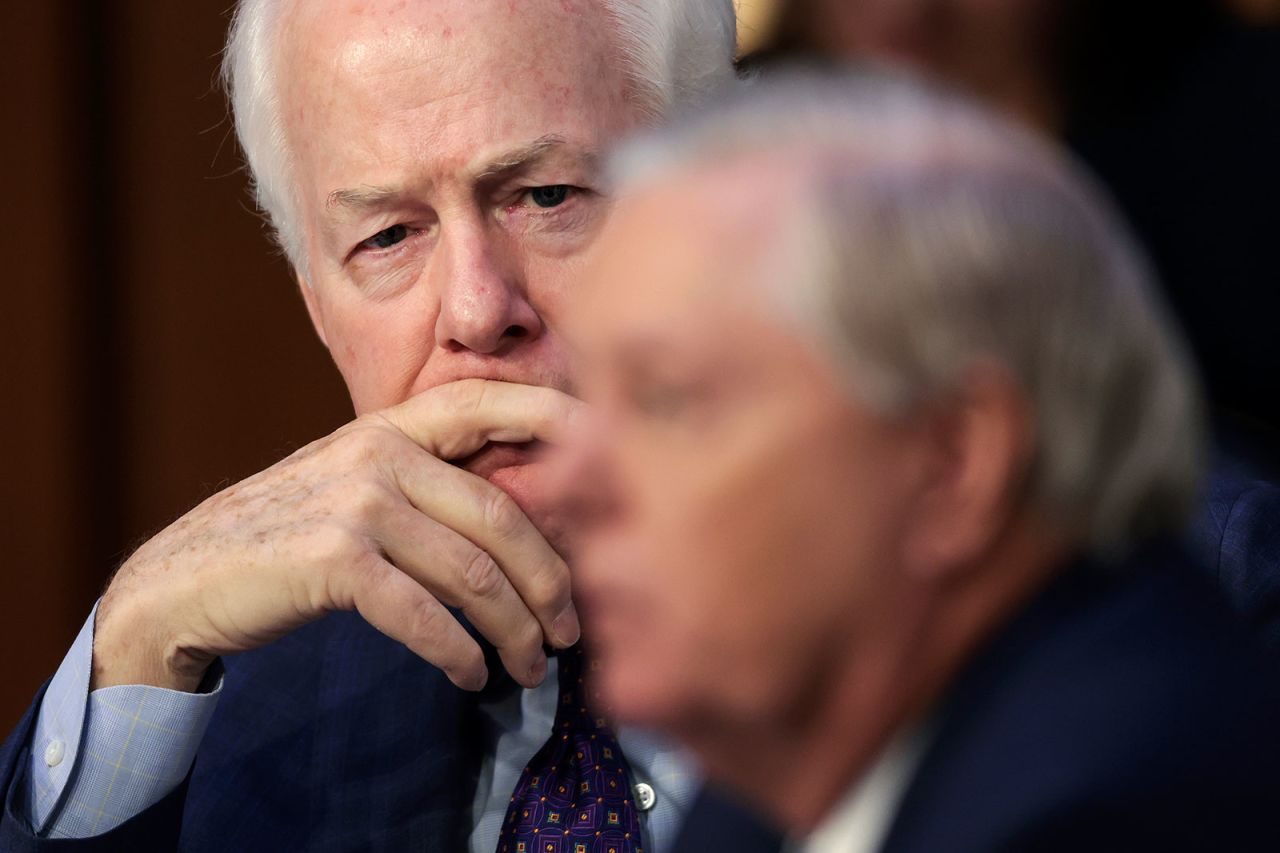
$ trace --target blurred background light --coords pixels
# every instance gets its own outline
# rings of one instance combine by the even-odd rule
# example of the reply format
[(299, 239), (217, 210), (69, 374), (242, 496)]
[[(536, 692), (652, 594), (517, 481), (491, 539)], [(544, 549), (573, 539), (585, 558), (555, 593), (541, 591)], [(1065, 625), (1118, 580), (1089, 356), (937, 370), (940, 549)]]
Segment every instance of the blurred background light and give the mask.
[(738, 17), (738, 52), (741, 57), (762, 47), (767, 41), (777, 23), (783, 4), (778, 0), (735, 0)]

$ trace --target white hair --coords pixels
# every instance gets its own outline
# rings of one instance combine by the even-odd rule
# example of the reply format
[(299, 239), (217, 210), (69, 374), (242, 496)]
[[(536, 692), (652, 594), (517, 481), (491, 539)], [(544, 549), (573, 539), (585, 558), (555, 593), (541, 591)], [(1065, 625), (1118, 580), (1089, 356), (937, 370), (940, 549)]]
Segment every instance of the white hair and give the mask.
[(847, 376), (854, 395), (883, 414), (900, 417), (959, 388), (971, 369), (985, 361), (1001, 364), (1026, 392), (1035, 413), (1035, 454), (1027, 485), (1029, 498), (1104, 555), (1120, 553), (1146, 536), (1179, 528), (1195, 496), (1203, 452), (1201, 403), (1189, 356), (1157, 294), (1151, 268), (1107, 198), (1065, 153), (956, 97), (901, 78), (866, 73), (833, 76), (781, 75), (676, 127), (633, 143), (615, 158), (612, 178), (627, 192), (660, 179), (729, 163), (774, 165), (795, 176), (795, 200), (762, 198), (780, 207), (779, 241), (767, 262), (765, 285), (800, 331)]
[[(732, 79), (736, 41), (735, 14), (732, 0), (597, 0), (616, 26), (615, 37), (623, 69), (631, 84), (631, 98), (645, 117), (653, 122), (675, 109), (692, 105)], [(298, 215), (299, 197), (291, 175), (291, 156), (284, 127), (274, 63), (279, 20), (286, 0), (240, 0), (231, 25), (222, 66), (223, 80), (229, 94), (237, 134), (249, 168), (256, 201), (269, 220), (280, 245), (294, 266), (305, 271), (304, 242)]]

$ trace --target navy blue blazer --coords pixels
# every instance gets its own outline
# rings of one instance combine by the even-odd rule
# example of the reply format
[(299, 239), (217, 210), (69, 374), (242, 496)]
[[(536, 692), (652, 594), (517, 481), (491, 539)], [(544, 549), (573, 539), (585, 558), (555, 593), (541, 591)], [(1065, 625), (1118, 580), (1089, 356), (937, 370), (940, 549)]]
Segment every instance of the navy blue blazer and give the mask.
[(438, 671), (352, 614), (334, 614), (264, 649), (228, 658), (225, 690), (187, 782), (160, 803), (113, 831), (91, 839), (71, 841), (39, 840), (17, 816), (14, 801), (26, 771), (35, 704), (0, 752), (0, 773), (5, 781), (5, 812), (0, 824), (0, 851), (42, 851), (73, 847), (85, 851), (181, 850), (186, 851), (462, 851), (471, 828), (470, 812), (483, 744), (473, 696), (457, 689)]
[(1267, 481), (1245, 463), (1227, 459), (1220, 463), (1208, 483), (1199, 513), (1190, 531), (1191, 546), (1212, 580), (1220, 587), (1229, 602), (1259, 634), (1262, 639), (1273, 651), (1280, 653), (1280, 486)]
[[(1000, 631), (952, 682), (940, 706), (936, 732), (904, 794), (881, 853), (988, 853), (994, 851), (1269, 851), (1280, 849), (1280, 827), (1273, 814), (1280, 797), (1280, 694), (1276, 669), (1182, 554), (1165, 548), (1117, 571), (1083, 563), (1073, 567)], [(746, 812), (705, 798), (687, 822), (678, 853), (727, 850), (773, 836), (767, 829), (751, 830)], [(726, 826), (730, 844), (715, 845), (715, 825)]]

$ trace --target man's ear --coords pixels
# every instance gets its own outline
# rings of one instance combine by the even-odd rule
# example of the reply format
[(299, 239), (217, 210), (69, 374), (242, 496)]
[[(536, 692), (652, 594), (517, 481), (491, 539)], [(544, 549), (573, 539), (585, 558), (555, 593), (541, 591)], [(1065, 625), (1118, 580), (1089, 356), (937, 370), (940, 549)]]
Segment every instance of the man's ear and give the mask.
[(907, 539), (904, 557), (908, 570), (920, 576), (942, 577), (956, 575), (981, 561), (1006, 533), (1020, 507), (1034, 445), (1034, 421), (1029, 401), (1008, 370), (997, 364), (985, 363), (968, 370), (958, 391), (923, 415), (928, 419), (923, 439), (928, 449), (928, 459), (915, 509), (917, 514)]
[(328, 348), (327, 338), (317, 296), (311, 284), (298, 272), (296, 279), (314, 329), (322, 343)]

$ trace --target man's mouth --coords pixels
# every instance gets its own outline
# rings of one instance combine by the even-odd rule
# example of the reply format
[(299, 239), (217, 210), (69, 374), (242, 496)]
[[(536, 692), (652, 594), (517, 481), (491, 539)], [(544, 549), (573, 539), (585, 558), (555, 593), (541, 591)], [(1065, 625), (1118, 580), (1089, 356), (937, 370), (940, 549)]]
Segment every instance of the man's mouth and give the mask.
[(476, 475), (488, 480), (496, 472), (501, 469), (527, 465), (540, 460), (547, 447), (542, 441), (536, 441), (517, 443), (505, 442), (488, 442), (473, 454), (453, 461), (453, 463)]

